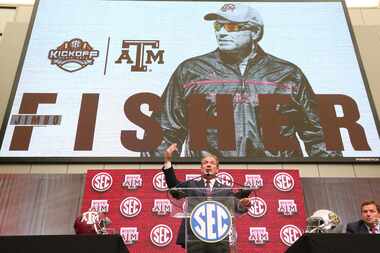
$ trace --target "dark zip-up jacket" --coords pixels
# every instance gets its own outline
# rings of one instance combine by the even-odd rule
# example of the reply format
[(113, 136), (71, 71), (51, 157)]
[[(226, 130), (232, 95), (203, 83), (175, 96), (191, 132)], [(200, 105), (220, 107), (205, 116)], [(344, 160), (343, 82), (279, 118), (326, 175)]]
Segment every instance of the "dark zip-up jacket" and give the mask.
[(331, 151), (327, 151), (323, 136), (323, 131), (316, 110), (316, 100), (314, 92), (303, 73), (296, 65), (265, 53), (261, 48), (257, 46), (256, 56), (248, 62), (244, 75), (240, 73), (239, 64), (228, 55), (218, 50), (186, 60), (179, 65), (173, 74), (162, 96), (162, 113), (155, 113), (151, 116), (159, 122), (163, 131), (163, 142), (156, 150), (142, 154), (151, 157), (161, 157), (168, 146), (176, 142), (179, 146), (179, 151), (185, 143), (185, 157), (200, 157), (202, 152), (190, 149), (186, 117), (186, 98), (193, 94), (205, 94), (207, 101), (207, 110), (210, 115), (216, 115), (215, 106), (215, 98), (217, 94), (229, 94), (233, 96), (233, 106), (235, 125), (236, 149), (225, 151), (218, 148), (218, 140), (217, 129), (207, 129), (208, 148), (204, 151), (210, 152), (220, 157), (232, 157), (263, 158), (267, 157), (280, 158), (303, 158), (300, 146), (295, 149), (270, 151), (264, 147), (262, 136), (262, 128), (258, 114), (258, 94), (280, 94), (289, 95), (292, 101), (290, 105), (281, 105), (278, 110), (288, 119), (289, 124), (281, 127), (280, 135), (292, 138), (298, 143), (296, 133), (303, 142), (307, 153), (311, 157), (335, 157), (341, 154)]

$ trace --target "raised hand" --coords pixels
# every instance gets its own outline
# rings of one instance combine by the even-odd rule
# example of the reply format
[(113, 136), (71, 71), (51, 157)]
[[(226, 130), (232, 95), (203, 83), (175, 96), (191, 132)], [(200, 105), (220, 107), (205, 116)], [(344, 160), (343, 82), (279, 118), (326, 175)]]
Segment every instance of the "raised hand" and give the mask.
[(172, 156), (172, 154), (176, 151), (178, 151), (177, 146), (177, 144), (175, 143), (171, 145), (165, 150), (164, 154), (164, 158), (165, 162), (171, 162)]

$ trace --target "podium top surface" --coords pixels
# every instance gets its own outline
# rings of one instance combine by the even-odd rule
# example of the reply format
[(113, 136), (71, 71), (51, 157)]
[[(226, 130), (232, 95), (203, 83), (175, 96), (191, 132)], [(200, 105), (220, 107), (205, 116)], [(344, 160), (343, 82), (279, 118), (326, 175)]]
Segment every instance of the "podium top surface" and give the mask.
[(312, 253), (347, 253), (370, 252), (378, 252), (373, 249), (380, 249), (380, 235), (364, 234), (305, 234), (297, 240), (285, 253), (305, 253), (303, 252)]

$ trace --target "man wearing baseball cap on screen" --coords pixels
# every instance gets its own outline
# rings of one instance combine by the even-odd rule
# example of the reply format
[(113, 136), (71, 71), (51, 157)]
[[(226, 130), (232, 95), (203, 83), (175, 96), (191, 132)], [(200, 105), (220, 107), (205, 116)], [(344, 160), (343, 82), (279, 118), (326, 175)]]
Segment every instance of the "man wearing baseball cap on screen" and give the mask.
[[(304, 158), (298, 139), (297, 134), (304, 143), (306, 151), (309, 157), (333, 157), (340, 156), (340, 152), (328, 151), (325, 146), (323, 131), (316, 111), (317, 107), (315, 95), (304, 74), (296, 65), (268, 54), (258, 44), (264, 33), (264, 22), (259, 13), (249, 5), (243, 4), (227, 3), (215, 12), (208, 13), (203, 17), (207, 21), (212, 21), (218, 48), (210, 53), (188, 59), (181, 63), (174, 72), (162, 96), (162, 111), (152, 115), (160, 124), (163, 131), (163, 140), (160, 146), (156, 149), (142, 155), (153, 157), (162, 157), (166, 149), (173, 143), (177, 143), (179, 151), (183, 150), (186, 157), (196, 157), (201, 158), (204, 151), (214, 154), (221, 158), (242, 157), (251, 159), (264, 158)], [(205, 96), (207, 109), (210, 116), (217, 116), (216, 96), (220, 94), (232, 96), (236, 147), (231, 150), (222, 150), (218, 148), (218, 131), (214, 129), (207, 129), (207, 148), (203, 150), (193, 150), (189, 144), (186, 99), (193, 94), (200, 94)], [(286, 95), (289, 99), (289, 104), (282, 104), (276, 109), (286, 121), (281, 123), (279, 136), (292, 140), (292, 145), (287, 145), (285, 150), (266, 147), (263, 140), (263, 117), (258, 113), (260, 104), (258, 100), (260, 94)]]

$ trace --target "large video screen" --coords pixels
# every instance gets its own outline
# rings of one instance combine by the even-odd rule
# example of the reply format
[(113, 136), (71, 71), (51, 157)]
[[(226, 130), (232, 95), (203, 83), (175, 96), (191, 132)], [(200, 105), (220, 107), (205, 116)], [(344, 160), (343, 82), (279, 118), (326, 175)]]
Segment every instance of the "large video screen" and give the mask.
[(380, 142), (376, 116), (365, 75), (347, 16), (347, 9), (342, 1), (267, 1), (227, 2), (163, 1), (41, 0), (36, 3), (33, 20), (5, 120), (2, 129), (0, 157), (1, 161), (100, 162), (154, 162), (161, 161), (165, 151), (171, 144), (177, 144), (176, 162), (193, 162), (206, 153), (216, 154), (224, 162), (368, 162), (380, 161)]

